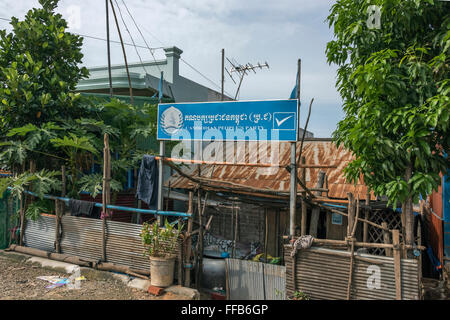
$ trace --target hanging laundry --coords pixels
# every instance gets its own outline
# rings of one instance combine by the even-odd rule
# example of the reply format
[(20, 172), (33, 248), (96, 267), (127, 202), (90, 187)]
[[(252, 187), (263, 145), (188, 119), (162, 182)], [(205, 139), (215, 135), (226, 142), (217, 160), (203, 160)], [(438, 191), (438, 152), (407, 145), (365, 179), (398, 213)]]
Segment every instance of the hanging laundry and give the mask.
[(144, 155), (141, 164), (139, 171), (136, 197), (141, 200), (148, 204), (149, 208), (156, 208), (158, 191), (158, 168), (157, 163), (154, 156), (148, 155)]

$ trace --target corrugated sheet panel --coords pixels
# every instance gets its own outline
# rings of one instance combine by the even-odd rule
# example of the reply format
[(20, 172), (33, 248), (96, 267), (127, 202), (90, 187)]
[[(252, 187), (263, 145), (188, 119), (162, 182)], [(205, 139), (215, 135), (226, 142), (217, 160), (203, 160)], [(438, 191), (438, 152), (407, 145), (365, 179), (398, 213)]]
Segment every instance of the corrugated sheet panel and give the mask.
[(226, 259), (226, 264), (228, 279), (228, 285), (230, 300), (285, 300), (285, 267), (283, 266), (268, 264), (257, 262), (235, 259)]
[[(339, 299), (346, 300), (350, 261), (350, 253), (346, 251), (312, 247), (306, 250), (301, 250), (297, 253), (295, 278), (297, 290), (301, 290), (313, 299), (335, 300)], [(368, 262), (354, 259), (351, 299), (360, 300), (394, 300), (396, 296), (394, 269), (394, 262), (392, 257), (388, 257), (363, 254), (358, 254), (377, 263)], [(417, 259), (401, 259), (402, 300), (419, 300), (419, 280)], [(290, 256), (291, 246), (285, 246), (286, 278), (286, 292), (288, 296), (294, 293), (293, 260)], [(370, 268), (379, 268), (380, 282), (380, 288), (375, 288), (369, 285), (374, 274)], [(349, 256), (339, 256), (332, 254), (335, 253)]]
[[(106, 226), (106, 255), (107, 261), (120, 265), (128, 266), (136, 269), (149, 270), (150, 267), (149, 258), (143, 255), (144, 249), (139, 236), (142, 225), (113, 221), (107, 221)], [(81, 217), (67, 216), (63, 216), (61, 222), (62, 226), (61, 253), (82, 257), (90, 260), (97, 261), (101, 259), (102, 241), (102, 220)], [(28, 221), (25, 231), (24, 240), (26, 246), (52, 252), (54, 251), (55, 231), (55, 221), (54, 217), (42, 216), (36, 221)], [(178, 255), (180, 254), (181, 240), (180, 240), (176, 249)]]
[(38, 249), (52, 252), (54, 251), (55, 233), (55, 219), (51, 217), (46, 216), (42, 216), (35, 221), (27, 220), (24, 235), (24, 245), (30, 247)]
[[(305, 141), (302, 153), (306, 160), (306, 164), (321, 165), (337, 165), (337, 168), (309, 168), (305, 169), (307, 187), (311, 188), (315, 187), (319, 170), (326, 172), (328, 178), (329, 198), (347, 198), (348, 191), (362, 199), (366, 199), (367, 187), (360, 181), (355, 185), (347, 183), (342, 171), (353, 158), (351, 152), (341, 147), (337, 147), (332, 141)], [(226, 186), (219, 181), (227, 181), (251, 187), (289, 192), (290, 174), (282, 167), (290, 164), (290, 143), (279, 143), (280, 167), (276, 168), (265, 168), (224, 165), (202, 165), (201, 176), (214, 179), (214, 186)], [(250, 162), (269, 163), (270, 159), (252, 158), (257, 153), (248, 151), (264, 148), (267, 144), (267, 153), (270, 158), (271, 150), (270, 143), (262, 142), (257, 145), (253, 142), (247, 143), (235, 143), (235, 149), (230, 152), (226, 149), (223, 161), (228, 162)], [(191, 189), (195, 187), (190, 180), (176, 174), (169, 179), (172, 188)], [(186, 173), (193, 174), (196, 166), (190, 166)], [(220, 161), (211, 156), (202, 159), (208, 161)], [(297, 143), (297, 156), (300, 151), (300, 143)], [(372, 194), (371, 199), (376, 199)]]

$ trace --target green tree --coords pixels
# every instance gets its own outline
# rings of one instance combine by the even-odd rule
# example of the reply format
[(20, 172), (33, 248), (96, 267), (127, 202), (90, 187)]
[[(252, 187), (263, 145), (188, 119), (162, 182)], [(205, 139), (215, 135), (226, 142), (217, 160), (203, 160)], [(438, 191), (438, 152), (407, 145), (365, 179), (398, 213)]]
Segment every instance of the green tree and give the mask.
[(80, 111), (77, 107), (79, 96), (73, 92), (79, 80), (88, 76), (88, 69), (79, 66), (83, 56), (81, 52), (82, 37), (66, 32), (67, 23), (60, 14), (54, 12), (59, 0), (38, 0), (43, 8), (34, 8), (28, 11), (23, 22), (12, 16), (12, 32), (8, 33), (4, 30), (0, 30), (0, 104), (1, 130), (4, 132), (12, 128), (23, 126), (30, 123), (38, 125), (45, 122), (52, 121), (56, 118), (65, 119), (78, 115)]
[(355, 181), (362, 176), (365, 183), (378, 195), (386, 195), (391, 203), (402, 202), (407, 244), (413, 244), (412, 219), (412, 205), (420, 194), (430, 193), (440, 185), (440, 173), (449, 168), (449, 160), (442, 155), (449, 150), (449, 96), (450, 2), (427, 0), (339, 0), (333, 6), (327, 19), (334, 32), (335, 40), (328, 42), (326, 51), (328, 62), (338, 64), (337, 87), (342, 97), (345, 117), (339, 124), (333, 135), (338, 145), (342, 144), (354, 153), (355, 159), (344, 170), (349, 181)]

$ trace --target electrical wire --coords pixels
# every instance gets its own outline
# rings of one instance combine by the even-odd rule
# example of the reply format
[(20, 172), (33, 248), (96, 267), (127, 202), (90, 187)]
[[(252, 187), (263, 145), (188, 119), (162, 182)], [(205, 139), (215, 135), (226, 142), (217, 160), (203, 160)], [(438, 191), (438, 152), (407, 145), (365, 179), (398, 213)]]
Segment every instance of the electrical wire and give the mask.
[(118, 9), (120, 17), (125, 28), (133, 44), (136, 54), (137, 54), (140, 61), (142, 67), (145, 73), (148, 74), (141, 57), (139, 53), (133, 38), (130, 31), (129, 30), (127, 25), (124, 20), (120, 7), (117, 1), (118, 0), (114, 0)]
[[(99, 37), (82, 34), (81, 34), (74, 32), (70, 32), (73, 34), (84, 37), (84, 38), (88, 38), (96, 40), (98, 40), (106, 42), (108, 40), (100, 37)], [(165, 47), (157, 47), (149, 48), (148, 46), (136, 45), (135, 44), (136, 47), (145, 49), (149, 49), (152, 51), (163, 49)], [(0, 17), (0, 20), (5, 20), (3, 21), (11, 22), (11, 19)], [(120, 41), (114, 40), (110, 40), (111, 43), (121, 44)], [(127, 43), (124, 42), (124, 45), (130, 46), (134, 46), (133, 44)]]
[[(149, 50), (158, 69), (161, 74), (161, 70), (154, 55), (154, 53), (152, 49), (151, 49), (141, 31), (134, 18), (124, 0), (122, 0), (122, 2), (126, 9), (133, 22), (135, 26), (142, 38), (145, 44)], [(117, 1), (116, 2), (117, 4)]]
[[(133, 46), (139, 48), (148, 49), (152, 55), (155, 62), (157, 61), (154, 55), (154, 51), (160, 49), (164, 48), (164, 43), (153, 35), (153, 34), (144, 27), (141, 28), (161, 43), (163, 47), (155, 47), (153, 48), (149, 47), (135, 21), (128, 9), (127, 9), (135, 25), (145, 42), (146, 46), (132, 44), (123, 42), (123, 44), (129, 46)], [(217, 88), (221, 90), (221, 86), (216, 83), (201, 72), (189, 63), (184, 59), (180, 57), (180, 60), (210, 83)], [(95, 40), (108, 41), (104, 38), (81, 34), (74, 32), (70, 32), (72, 33), (86, 38), (90, 38)], [(11, 22), (11, 19), (0, 17), (0, 20)], [(112, 43), (120, 44), (122, 42), (114, 40), (110, 40), (111, 44)], [(229, 96), (233, 96), (225, 90), (223, 91)], [(156, 64), (159, 70), (160, 70), (159, 64)], [(128, 7), (125, 5), (126, 9)]]
[[(207, 77), (202, 73), (190, 64), (185, 60), (185, 59), (181, 58), (179, 59), (183, 62), (200, 75), (205, 79), (216, 87), (220, 90), (222, 88), (213, 81)], [(148, 46), (147, 42), (135, 20), (133, 16), (127, 6), (124, 0), (122, 0), (122, 1), (136, 28), (140, 34), (146, 45)], [(149, 31), (144, 27), (142, 25), (142, 29), (145, 31), (158, 41), (158, 42), (164, 46), (165, 44)], [(151, 53), (156, 63), (156, 60), (153, 54), (152, 50), (150, 50)], [(230, 96), (229, 92), (224, 91), (226, 94)], [(159, 68), (158, 64), (157, 67)]]

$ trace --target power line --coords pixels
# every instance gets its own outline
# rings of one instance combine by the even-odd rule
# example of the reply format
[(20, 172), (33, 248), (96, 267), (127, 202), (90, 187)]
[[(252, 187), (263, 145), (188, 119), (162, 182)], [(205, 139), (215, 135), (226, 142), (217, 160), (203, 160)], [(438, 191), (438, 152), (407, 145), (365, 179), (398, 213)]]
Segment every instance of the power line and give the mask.
[(122, 2), (126, 9), (134, 24), (139, 33), (144, 41), (145, 44), (149, 50), (154, 60), (159, 71), (160, 73), (161, 71), (161, 70), (159, 66), (156, 62), (156, 59), (152, 50), (149, 46), (146, 40), (136, 22), (133, 16), (127, 6), (124, 0), (122, 0)]
[[(185, 59), (181, 58), (179, 59), (209, 82), (220, 90), (221, 90), (221, 87), (212, 80), (207, 77), (202, 73), (190, 64), (185, 60)], [(123, 3), (134, 23), (138, 31), (146, 44), (147, 44), (146, 40), (141, 31), (134, 18), (128, 9), (127, 5), (125, 4), (124, 0), (122, 0)], [(141, 26), (144, 31), (145, 31), (158, 41), (161, 45), (165, 46), (165, 44), (143, 26)], [(231, 96), (228, 92), (224, 92), (229, 96)], [(150, 49), (150, 51), (153, 56), (153, 53)], [(160, 67), (157, 64), (158, 68)]]
[(119, 14), (121, 18), (123, 24), (126, 30), (129, 35), (134, 47), (136, 53), (141, 63), (141, 65), (145, 73), (148, 74), (141, 57), (136, 46), (133, 38), (125, 22), (119, 5), (117, 1), (115, 0), (114, 0), (119, 11)]
[[(124, 41), (124, 45), (131, 46), (135, 46), (139, 48), (148, 49), (149, 49), (152, 51), (153, 51), (165, 48), (163, 47), (156, 47), (150, 48), (147, 46), (138, 45), (134, 45), (129, 43), (125, 43)], [(70, 32), (76, 35), (81, 36), (86, 38), (90, 38), (96, 40), (104, 41), (107, 42), (107, 39), (106, 39), (99, 37), (81, 34), (74, 32)], [(3, 21), (11, 22), (11, 19), (0, 17), (0, 20), (5, 20)], [(120, 41), (114, 40), (110, 40), (111, 44), (112, 43), (120, 44)]]
[[(123, 42), (124, 45), (136, 47), (150, 50), (154, 60), (156, 63), (156, 57), (155, 59), (153, 51), (160, 49), (164, 49), (164, 44), (161, 40), (160, 40), (144, 27), (141, 28), (148, 33), (157, 40), (163, 45), (163, 47), (152, 47), (139, 45), (135, 45), (128, 43)], [(197, 73), (210, 83), (214, 85), (217, 88), (221, 90), (221, 86), (216, 83), (190, 64), (184, 59), (180, 57), (180, 60)], [(74, 32), (70, 32), (72, 33), (86, 38), (90, 38), (96, 40), (104, 41), (106, 42), (107, 40), (103, 38), (99, 37), (81, 34)], [(11, 19), (0, 17), (0, 20), (11, 22)], [(121, 42), (116, 40), (110, 40), (111, 43), (121, 44)], [(145, 39), (137, 26), (137, 25), (133, 18), (132, 18), (142, 37)], [(226, 91), (224, 92), (231, 97), (231, 94)], [(158, 69), (160, 70), (159, 66), (157, 65)]]

